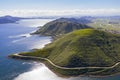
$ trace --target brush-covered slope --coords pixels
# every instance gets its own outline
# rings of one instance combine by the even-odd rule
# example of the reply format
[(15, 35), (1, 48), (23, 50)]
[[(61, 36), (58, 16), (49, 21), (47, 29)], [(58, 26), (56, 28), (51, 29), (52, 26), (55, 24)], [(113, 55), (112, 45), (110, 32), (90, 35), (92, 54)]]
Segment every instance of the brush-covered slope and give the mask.
[(30, 56), (44, 57), (49, 59), (55, 64), (60, 66), (71, 67), (78, 67), (95, 66), (101, 67), (104, 66), (111, 66), (115, 64), (116, 62), (120, 61), (120, 35), (113, 34), (105, 32), (92, 29), (83, 29), (81, 30), (77, 30), (69, 33), (54, 41), (53, 42), (53, 43), (46, 45), (46, 47), (42, 49), (31, 52), (21, 53), (21, 55), (25, 55)]
[(83, 21), (80, 23), (77, 22), (79, 21), (73, 18), (61, 18), (56, 20), (50, 22), (46, 24), (34, 33), (37, 34), (38, 34), (50, 36), (57, 36), (67, 33), (71, 32), (75, 30), (86, 28), (90, 27), (84, 24), (83, 25)]

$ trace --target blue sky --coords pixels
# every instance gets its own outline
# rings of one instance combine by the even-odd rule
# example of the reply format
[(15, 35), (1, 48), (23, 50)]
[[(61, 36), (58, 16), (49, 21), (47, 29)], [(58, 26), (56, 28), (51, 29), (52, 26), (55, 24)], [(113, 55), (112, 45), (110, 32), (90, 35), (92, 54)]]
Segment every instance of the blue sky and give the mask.
[(112, 8), (119, 9), (120, 7), (120, 0), (0, 0), (0, 9), (50, 9), (54, 10), (63, 9), (92, 9), (103, 8), (107, 9)]
[[(95, 12), (99, 13), (99, 12), (103, 13), (101, 12), (105, 13), (105, 11), (108, 11), (108, 13), (111, 12), (111, 14), (118, 14), (120, 13), (119, 9), (120, 11), (120, 0), (0, 0), (0, 15), (2, 15), (8, 13), (15, 15), (16, 13), (16, 15), (19, 14), (19, 15), (23, 13), (21, 12), (24, 12), (24, 16), (26, 13), (26, 15), (31, 12), (31, 13), (35, 15), (36, 14), (40, 14), (40, 15), (46, 13), (47, 11), (43, 13), (41, 13), (41, 10), (50, 10), (54, 10), (53, 13), (57, 14), (60, 13), (65, 13), (65, 12), (67, 13), (71, 12), (71, 14), (75, 12), (83, 12), (83, 14), (87, 11), (88, 13), (92, 11), (93, 13)], [(52, 11), (51, 12), (49, 11), (48, 11), (50, 15), (50, 12), (52, 14)], [(29, 10), (33, 10), (34, 13), (32, 13), (33, 12)], [(70, 11), (65, 11), (66, 10), (72, 10)], [(81, 10), (79, 11), (74, 11), (75, 10)], [(11, 11), (13, 10), (13, 13), (10, 12)], [(35, 14), (35, 12), (34, 10), (37, 10)], [(64, 12), (58, 12), (60, 11), (64, 11)], [(73, 9), (74, 12), (72, 12)], [(23, 11), (21, 11), (22, 9)]]

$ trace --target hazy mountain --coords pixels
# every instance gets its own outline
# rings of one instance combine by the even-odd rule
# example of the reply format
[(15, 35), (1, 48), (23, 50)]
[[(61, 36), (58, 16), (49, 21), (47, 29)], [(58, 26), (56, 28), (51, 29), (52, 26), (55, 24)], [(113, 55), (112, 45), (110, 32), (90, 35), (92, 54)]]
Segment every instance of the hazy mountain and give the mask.
[(9, 16), (8, 15), (6, 16), (0, 17), (0, 24), (9, 23), (14, 23), (22, 18)]
[(61, 19), (57, 19), (46, 24), (41, 28), (34, 33), (37, 34), (51, 36), (58, 36), (63, 34), (68, 33), (72, 31), (85, 28), (89, 28), (90, 27), (84, 24), (83, 23), (87, 22), (85, 23), (89, 22), (87, 20), (83, 20), (72, 18), (59, 18)]

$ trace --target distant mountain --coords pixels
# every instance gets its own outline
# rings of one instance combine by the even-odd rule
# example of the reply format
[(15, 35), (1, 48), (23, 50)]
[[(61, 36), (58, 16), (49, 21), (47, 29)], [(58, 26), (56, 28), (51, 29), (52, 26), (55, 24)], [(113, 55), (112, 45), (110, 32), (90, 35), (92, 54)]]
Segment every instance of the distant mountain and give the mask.
[[(99, 75), (97, 76), (105, 75), (109, 75), (120, 72), (120, 65), (115, 65), (116, 63), (120, 63), (120, 35), (110, 33), (93, 29), (80, 29), (82, 30), (77, 30), (69, 33), (54, 41), (53, 42), (53, 43), (47, 45), (42, 49), (37, 50), (30, 52), (21, 53), (21, 55), (28, 56), (34, 56), (39, 57), (46, 58), (53, 62), (55, 64), (62, 67), (73, 68), (78, 67), (82, 68), (81, 67), (84, 69), (59, 69), (52, 65), (51, 67), (49, 62), (47, 63), (49, 67), (50, 68), (61, 74), (66, 75), (87, 75), (85, 74), (94, 75)], [(85, 68), (87, 67), (93, 67), (91, 68)], [(108, 67), (110, 66), (115, 66), (113, 67)], [(95, 68), (98, 67), (98, 69)]]
[(9, 23), (14, 23), (22, 18), (17, 17), (13, 17), (8, 15), (6, 16), (0, 17), (0, 24)]
[(35, 34), (45, 35), (50, 36), (57, 36), (67, 33), (71, 32), (75, 30), (86, 28), (88, 28), (90, 27), (86, 25), (83, 23), (88, 23), (89, 21), (88, 20), (84, 20), (72, 18), (59, 18), (61, 19), (57, 19), (46, 24), (34, 33)]
[(81, 18), (61, 18), (56, 20), (56, 21), (61, 22), (72, 22), (76, 23), (85, 24), (92, 22), (85, 17), (86, 18), (82, 17), (79, 17)]

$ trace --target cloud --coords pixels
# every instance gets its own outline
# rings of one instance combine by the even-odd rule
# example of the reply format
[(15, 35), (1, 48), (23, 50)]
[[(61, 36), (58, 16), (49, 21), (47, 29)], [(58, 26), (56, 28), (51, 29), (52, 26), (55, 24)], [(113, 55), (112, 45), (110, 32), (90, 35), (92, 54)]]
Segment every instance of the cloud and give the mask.
[(119, 15), (120, 13), (120, 9), (85, 9), (81, 10), (83, 9), (68, 10), (31, 10), (25, 9), (23, 10), (1, 10), (0, 12), (0, 16), (6, 15), (19, 16), (25, 16), (23, 17), (32, 16), (74, 16), (89, 15)]

